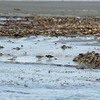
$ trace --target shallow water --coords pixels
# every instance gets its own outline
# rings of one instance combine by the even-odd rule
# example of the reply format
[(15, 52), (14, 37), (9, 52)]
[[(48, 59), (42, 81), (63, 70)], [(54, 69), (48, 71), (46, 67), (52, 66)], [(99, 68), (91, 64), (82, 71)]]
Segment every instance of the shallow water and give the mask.
[[(0, 52), (4, 54), (0, 59), (1, 62), (12, 62), (12, 61), (8, 59), (11, 59), (12, 57), (16, 57), (14, 61), (13, 59), (13, 62), (26, 63), (36, 63), (49, 64), (53, 64), (70, 65), (77, 65), (71, 60), (80, 53), (86, 53), (88, 51), (94, 51), (99, 52), (100, 50), (100, 45), (98, 41), (97, 43), (97, 38), (92, 36), (83, 37), (79, 36), (75, 37), (69, 36), (71, 37), (53, 37), (37, 36), (28, 36), (30, 37), (18, 38), (1, 37), (0, 40), (0, 45), (4, 46), (4, 48), (2, 49), (0, 49)], [(64, 50), (60, 47), (63, 45), (70, 46), (73, 48), (68, 48)], [(45, 57), (47, 55), (51, 55), (55, 57), (48, 59), (50, 58)], [(36, 57), (39, 55), (43, 56), (41, 59)], [(20, 50), (13, 49), (17, 47), (21, 48), (20, 49)], [(10, 54), (10, 56), (8, 55), (6, 54)], [(22, 48), (21, 46), (22, 44)]]
[[(77, 1), (79, 2), (72, 1), (74, 2), (70, 1), (72, 2), (60, 1), (59, 2), (57, 1), (58, 2), (52, 1), (43, 1), (45, 2), (41, 1), (43, 2), (38, 1), (40, 2), (36, 1), (6, 1), (2, 0), (4, 1), (0, 1), (0, 13), (9, 13), (10, 16), (11, 14), (11, 12), (15, 14), (15, 13), (19, 14), (18, 13), (22, 14), (23, 13), (30, 13), (50, 15), (60, 15), (64, 16), (68, 15), (79, 16), (100, 16), (100, 2), (92, 1), (93, 2), (83, 1), (85, 2)], [(20, 10), (15, 10), (15, 9), (19, 9)]]
[(84, 99), (89, 100), (93, 99), (94, 100), (99, 100), (100, 96), (99, 94), (100, 92), (100, 70), (91, 70), (93, 69), (80, 70), (73, 67), (72, 68), (67, 66), (68, 67), (57, 67), (56, 65), (50, 66), (52, 65), (30, 64), (32, 65), (22, 64), (4, 63), (0, 63), (0, 99), (3, 100), (12, 100), (10, 99), (17, 100), (42, 100), (40, 99), (47, 100), (70, 100), (76, 100), (74, 99), (81, 100), (79, 99), (84, 100)]
[[(80, 53), (85, 53), (88, 51), (93, 51), (93, 50), (100, 53), (100, 43), (96, 40), (100, 38), (98, 37), (99, 38), (92, 36), (75, 36), (57, 37), (37, 36), (27, 36), (29, 37), (18, 38), (4, 37), (0, 37), (0, 45), (4, 47), (0, 49), (0, 53), (4, 53), (3, 54), (0, 58), (0, 99), (3, 100), (43, 100), (68, 100), (76, 100), (74, 99), (81, 100), (99, 100), (100, 96), (100, 70), (98, 69), (87, 69), (81, 70), (83, 69), (77, 69), (80, 65), (77, 64), (72, 61), (73, 58)], [(61, 47), (63, 45), (71, 46), (73, 48), (63, 50)], [(48, 59), (50, 58), (45, 57), (45, 55), (49, 55), (49, 54), (54, 56), (55, 57)], [(44, 57), (40, 59), (36, 57), (37, 55), (41, 55)], [(19, 50), (13, 49), (17, 47), (18, 47), (22, 48)], [(12, 61), (11, 58), (15, 58)]]
[(13, 18), (15, 17), (10, 18), (4, 17), (0, 17), (0, 21), (12, 20), (21, 20), (21, 18), (19, 17)]

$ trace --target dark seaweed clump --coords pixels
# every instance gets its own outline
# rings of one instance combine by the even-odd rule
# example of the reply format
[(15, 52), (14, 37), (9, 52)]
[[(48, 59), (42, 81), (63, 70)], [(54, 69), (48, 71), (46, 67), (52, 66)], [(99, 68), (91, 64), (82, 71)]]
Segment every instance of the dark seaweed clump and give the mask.
[[(4, 21), (0, 21), (0, 27), (1, 25), (0, 32), (0, 36), (11, 36), (20, 37), (28, 35), (41, 35), (58, 36), (66, 36), (67, 34), (71, 34), (88, 35), (93, 35), (100, 36), (100, 18), (92, 17), (64, 17), (58, 16), (60, 17), (54, 16), (34, 16), (30, 17), (21, 17), (18, 21), (17, 19), (13, 20), (12, 21), (11, 17), (7, 18), (8, 19)], [(9, 19), (11, 20), (8, 20)]]
[(100, 54), (99, 53), (95, 53), (93, 50), (92, 52), (88, 52), (84, 54), (82, 53), (78, 55), (78, 56), (73, 59), (73, 61), (77, 62), (86, 66), (86, 65), (90, 68), (92, 68), (97, 69), (95, 68), (100, 68)]

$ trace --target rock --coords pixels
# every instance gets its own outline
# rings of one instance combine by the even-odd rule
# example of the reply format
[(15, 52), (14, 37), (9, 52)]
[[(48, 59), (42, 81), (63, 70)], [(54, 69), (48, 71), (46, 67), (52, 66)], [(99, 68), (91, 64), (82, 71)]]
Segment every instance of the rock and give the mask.
[(1, 46), (0, 45), (0, 49), (3, 49), (5, 47)]
[(23, 45), (20, 46), (23, 47)]
[(16, 50), (17, 50), (17, 51), (21, 49), (20, 47), (15, 47), (17, 48), (12, 48)]
[(7, 60), (15, 61), (17, 57), (13, 57)]
[(62, 45), (61, 48), (65, 50), (65, 49), (69, 49), (73, 47), (70, 46)]
[(81, 64), (85, 64), (85, 66), (88, 66), (90, 68), (95, 68), (93, 69), (98, 68), (100, 68), (100, 54), (99, 53), (95, 53), (93, 50), (92, 52), (88, 52), (84, 54), (82, 54), (82, 53), (78, 55), (78, 56), (73, 59), (73, 61), (81, 63)]
[(49, 73), (51, 73), (50, 69), (48, 72)]
[(14, 10), (18, 11), (22, 10), (18, 8), (14, 8)]
[(3, 53), (0, 53), (0, 56), (3, 56)]

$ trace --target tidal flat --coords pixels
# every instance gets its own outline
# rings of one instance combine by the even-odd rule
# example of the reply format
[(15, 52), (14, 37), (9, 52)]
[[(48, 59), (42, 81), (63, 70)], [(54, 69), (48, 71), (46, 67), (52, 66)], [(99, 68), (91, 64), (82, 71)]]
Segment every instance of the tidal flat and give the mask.
[[(73, 59), (79, 55), (84, 58), (86, 54), (86, 62), (95, 61), (100, 53), (100, 12), (100, 2), (64, 2), (66, 1), (58, 2), (36, 2), (19, 1), (21, 2), (13, 1), (0, 1), (0, 100), (100, 100), (100, 69), (93, 69), (92, 64), (88, 67), (86, 64), (82, 64), (78, 62), (74, 62)], [(78, 59), (80, 60), (80, 56)]]
[[(99, 53), (100, 51), (100, 45), (98, 41), (97, 42), (98, 37), (92, 36), (82, 36), (74, 35), (74, 38), (72, 35), (67, 37), (61, 36), (57, 37), (43, 36), (28, 36), (19, 38), (11, 37), (0, 37), (0, 43), (4, 48), (0, 49), (0, 61), (0, 93), (1, 91), (0, 98), (3, 100), (3, 99), (8, 100), (14, 99), (15, 100), (19, 99), (20, 100), (42, 100), (40, 99), (47, 100), (68, 100), (66, 99), (71, 100), (79, 99), (83, 100), (85, 99), (90, 100), (92, 99), (99, 100), (100, 96), (99, 94), (100, 92), (100, 69), (82, 69), (80, 64), (73, 62), (73, 58), (79, 54), (80, 53), (85, 53), (88, 51), (94, 51)], [(60, 48), (64, 45), (72, 47), (70, 48), (64, 48), (66, 49)], [(46, 55), (52, 55), (52, 57), (48, 56)]]

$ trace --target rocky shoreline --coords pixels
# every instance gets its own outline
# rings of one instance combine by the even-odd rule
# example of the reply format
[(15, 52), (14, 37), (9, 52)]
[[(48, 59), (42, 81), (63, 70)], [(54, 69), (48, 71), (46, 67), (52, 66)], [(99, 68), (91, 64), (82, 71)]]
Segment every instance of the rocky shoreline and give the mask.
[[(86, 66), (88, 68), (94, 68), (92, 69), (100, 68), (100, 54), (99, 53), (95, 53), (93, 50), (92, 52), (88, 52), (84, 54), (82, 53), (78, 55), (78, 56), (73, 59), (73, 61), (74, 61)], [(85, 68), (85, 67), (84, 66), (84, 68)]]
[(29, 35), (41, 35), (58, 36), (65, 36), (69, 34), (73, 34), (86, 35), (91, 35), (100, 36), (100, 18), (94, 17), (80, 17), (68, 16), (64, 17), (60, 16), (43, 16), (36, 15), (32, 16), (20, 17), (16, 16), (10, 17), (12, 16), (8, 16), (4, 17), (6, 16), (1, 17), (2, 19), (5, 18), (5, 20), (0, 20), (0, 36), (14, 36), (19, 37), (17, 36), (21, 37)]

